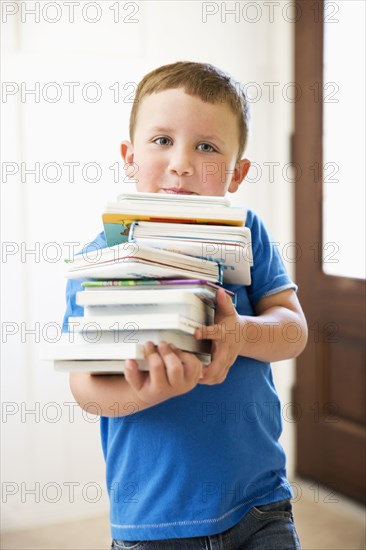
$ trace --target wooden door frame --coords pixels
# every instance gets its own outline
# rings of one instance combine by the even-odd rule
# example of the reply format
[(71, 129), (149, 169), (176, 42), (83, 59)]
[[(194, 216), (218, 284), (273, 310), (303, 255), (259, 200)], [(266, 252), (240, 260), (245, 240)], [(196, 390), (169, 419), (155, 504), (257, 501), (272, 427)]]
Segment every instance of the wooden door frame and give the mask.
[[(325, 274), (322, 268), (322, 226), (323, 222), (322, 205), (323, 182), (321, 169), (319, 177), (315, 178), (314, 162), (319, 167), (323, 166), (323, 43), (324, 24), (323, 17), (315, 17), (316, 13), (323, 14), (323, 0), (297, 0), (298, 12), (301, 16), (297, 18), (295, 32), (295, 80), (302, 92), (301, 99), (295, 103), (295, 133), (293, 141), (293, 160), (300, 169), (302, 174), (296, 184), (295, 197), (295, 238), (303, 253), (296, 265), (296, 279), (299, 286), (299, 295), (309, 326), (309, 340), (305, 351), (297, 360), (297, 382), (294, 391), (294, 400), (302, 414), (298, 423), (296, 441), (296, 472), (301, 475), (322, 482), (327, 478), (327, 461), (329, 453), (324, 444), (324, 423), (332, 420), (332, 412), (324, 406), (326, 398), (322, 389), (325, 385), (326, 368), (313, 368), (326, 363), (327, 345), (322, 345), (322, 341), (328, 343), (334, 338), (346, 338), (363, 339), (365, 329), (365, 318), (362, 308), (362, 301), (365, 291), (364, 281), (342, 277), (335, 277)], [(337, 477), (337, 485), (332, 478), (328, 483), (341, 492), (345, 486), (341, 473), (336, 475), (333, 470), (331, 477)], [(349, 312), (351, 306), (355, 312), (355, 318), (350, 321)], [(362, 499), (356, 488), (350, 496)], [(343, 460), (347, 462), (347, 450), (341, 451)], [(320, 92), (318, 98), (314, 94), (314, 87)], [(344, 421), (333, 417), (334, 423)], [(338, 301), (332, 300), (336, 294)], [(357, 435), (364, 436), (364, 432)]]

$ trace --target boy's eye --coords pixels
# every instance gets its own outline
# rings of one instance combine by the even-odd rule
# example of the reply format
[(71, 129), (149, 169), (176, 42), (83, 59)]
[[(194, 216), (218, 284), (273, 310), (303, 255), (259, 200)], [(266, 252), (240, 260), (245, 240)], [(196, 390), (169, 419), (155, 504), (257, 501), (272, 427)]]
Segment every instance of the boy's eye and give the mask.
[(155, 143), (159, 145), (163, 145), (163, 146), (171, 144), (172, 142), (169, 138), (162, 136), (153, 140), (154, 142)]
[(214, 147), (207, 143), (202, 143), (198, 145), (198, 147), (201, 151), (206, 152), (214, 152), (216, 151)]

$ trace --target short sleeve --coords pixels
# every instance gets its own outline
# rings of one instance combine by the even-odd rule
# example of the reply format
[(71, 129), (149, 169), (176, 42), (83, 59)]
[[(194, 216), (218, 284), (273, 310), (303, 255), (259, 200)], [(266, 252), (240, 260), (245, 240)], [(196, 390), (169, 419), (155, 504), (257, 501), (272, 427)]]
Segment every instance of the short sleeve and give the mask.
[(84, 308), (76, 304), (76, 293), (82, 290), (83, 288), (80, 281), (78, 280), (69, 279), (66, 286), (66, 310), (63, 321), (62, 332), (68, 332), (68, 323), (69, 317), (82, 316), (84, 315)]
[(254, 307), (261, 298), (275, 294), (284, 290), (291, 289), (297, 292), (297, 285), (292, 281), (287, 272), (278, 250), (265, 226), (258, 216), (252, 211), (248, 209), (246, 225), (251, 231), (253, 258), (253, 266), (251, 270), (251, 285), (247, 287), (248, 297)]
[[(69, 317), (82, 316), (84, 315), (84, 308), (76, 304), (76, 293), (83, 290), (83, 286), (81, 284), (82, 281), (73, 279), (69, 279), (66, 286), (66, 310), (63, 321), (62, 332), (68, 332), (68, 323)], [(81, 253), (87, 249), (91, 246), (93, 250), (97, 247), (102, 248), (106, 248), (106, 243), (104, 233), (104, 231), (97, 236), (95, 240), (90, 243), (81, 251), (78, 253)]]

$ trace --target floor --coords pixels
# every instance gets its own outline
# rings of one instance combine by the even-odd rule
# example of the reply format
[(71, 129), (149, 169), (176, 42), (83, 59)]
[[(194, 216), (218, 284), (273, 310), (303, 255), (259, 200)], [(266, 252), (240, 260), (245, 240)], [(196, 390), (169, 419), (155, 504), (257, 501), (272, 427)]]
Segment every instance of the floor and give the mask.
[[(297, 479), (291, 483), (295, 494), (293, 505), (296, 525), (303, 550), (366, 550), (365, 537), (366, 526), (365, 519), (365, 508), (309, 481)], [(94, 519), (55, 525), (22, 532), (6, 533), (1, 536), (0, 550), (109, 550), (110, 544), (108, 517), (99, 517)]]

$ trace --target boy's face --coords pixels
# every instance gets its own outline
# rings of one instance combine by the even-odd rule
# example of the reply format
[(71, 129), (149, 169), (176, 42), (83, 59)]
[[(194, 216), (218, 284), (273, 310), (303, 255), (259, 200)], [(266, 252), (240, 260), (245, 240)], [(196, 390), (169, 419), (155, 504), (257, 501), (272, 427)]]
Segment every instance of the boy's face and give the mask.
[(121, 151), (126, 164), (134, 163), (135, 169), (132, 177), (131, 168), (125, 172), (137, 181), (137, 191), (142, 192), (207, 195), (214, 196), (224, 196), (227, 191), (235, 192), (244, 178), (250, 166), (250, 162), (246, 159), (237, 161), (239, 142), (239, 131), (236, 117), (227, 104), (223, 103), (212, 104), (203, 102), (200, 98), (188, 95), (183, 88), (167, 90), (144, 97), (139, 106), (133, 144), (127, 141), (122, 143)]

